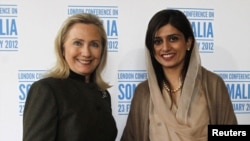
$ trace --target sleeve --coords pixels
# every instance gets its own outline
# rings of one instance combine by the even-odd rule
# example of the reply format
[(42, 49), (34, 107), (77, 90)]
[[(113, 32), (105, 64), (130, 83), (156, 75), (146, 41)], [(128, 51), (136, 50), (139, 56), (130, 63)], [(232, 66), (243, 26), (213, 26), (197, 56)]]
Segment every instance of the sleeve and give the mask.
[(146, 141), (150, 139), (148, 139), (149, 127), (149, 99), (150, 99), (149, 95), (149, 91), (148, 87), (147, 82), (142, 82), (144, 83), (139, 84), (135, 90), (133, 98), (131, 102), (130, 110), (127, 119), (126, 124), (121, 137), (121, 141)]
[(105, 98), (109, 105), (110, 108), (111, 106), (111, 96), (109, 92), (109, 91), (106, 90), (103, 94), (104, 99)]
[(57, 117), (57, 108), (55, 98), (52, 89), (47, 85), (41, 82), (34, 82), (29, 90), (25, 105), (23, 116), (23, 141), (55, 141), (56, 137)]
[(217, 100), (216, 98), (217, 106), (220, 107), (217, 111), (217, 124), (237, 124), (237, 119), (235, 114), (234, 111), (232, 103), (230, 96), (230, 95), (227, 88), (225, 83), (222, 78), (218, 77), (216, 84), (216, 90)]
[(128, 115), (125, 127), (122, 134), (121, 139), (120, 141), (135, 141), (135, 125), (136, 127), (135, 123), (136, 124), (135, 120), (136, 120), (135, 114), (136, 116), (136, 105), (135, 107), (136, 103), (135, 96), (137, 95), (135, 91), (134, 97), (131, 102), (130, 110)]
[(102, 99), (106, 100), (105, 101), (108, 105), (108, 107), (111, 113), (112, 113), (112, 107), (111, 100), (111, 96), (108, 90), (104, 90), (106, 91), (100, 91), (100, 92)]

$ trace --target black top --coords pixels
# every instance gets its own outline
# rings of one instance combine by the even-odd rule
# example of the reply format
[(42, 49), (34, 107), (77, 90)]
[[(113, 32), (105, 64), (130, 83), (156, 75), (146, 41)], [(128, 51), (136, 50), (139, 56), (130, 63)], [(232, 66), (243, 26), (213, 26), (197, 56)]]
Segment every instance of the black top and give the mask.
[(111, 106), (111, 99), (108, 91), (100, 92), (94, 83), (85, 83), (84, 78), (85, 77), (72, 72), (71, 73), (68, 79), (45, 78), (33, 83), (28, 93), (23, 114), (23, 141), (115, 141), (117, 134), (117, 129), (115, 121), (112, 115)]

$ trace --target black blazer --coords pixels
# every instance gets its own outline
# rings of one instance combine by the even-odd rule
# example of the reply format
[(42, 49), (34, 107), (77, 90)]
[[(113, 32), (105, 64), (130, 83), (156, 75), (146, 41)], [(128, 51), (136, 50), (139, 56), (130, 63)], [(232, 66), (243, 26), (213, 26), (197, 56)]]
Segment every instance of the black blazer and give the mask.
[(66, 79), (46, 78), (33, 83), (28, 93), (23, 116), (23, 141), (115, 141), (117, 134), (117, 129), (115, 121), (112, 115), (111, 106), (111, 100), (109, 92), (100, 92), (94, 84), (86, 84), (84, 81), (84, 77), (71, 72), (70, 77)]

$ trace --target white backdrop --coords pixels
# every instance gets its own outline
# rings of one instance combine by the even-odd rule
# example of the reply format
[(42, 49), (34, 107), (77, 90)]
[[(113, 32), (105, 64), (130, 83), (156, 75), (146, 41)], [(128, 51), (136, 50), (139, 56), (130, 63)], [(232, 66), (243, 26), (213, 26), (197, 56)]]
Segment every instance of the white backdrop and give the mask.
[(240, 124), (250, 124), (250, 66), (249, 43), (250, 23), (249, 10), (250, 0), (238, 1), (240, 0), (221, 0), (217, 1), (205, 0), (139, 0), (135, 1), (129, 0), (55, 0), (1, 0), (0, 3), (0, 108), (0, 141), (22, 141), (22, 114), (24, 105), (29, 87), (34, 81), (40, 79), (40, 75), (54, 64), (55, 60), (53, 46), (56, 33), (62, 23), (68, 16), (78, 12), (95, 12), (104, 22), (109, 41), (109, 52), (107, 67), (103, 75), (110, 83), (113, 87), (109, 89), (112, 96), (112, 102), (113, 114), (117, 122), (118, 130), (118, 134), (117, 141), (119, 140), (124, 127), (130, 106), (130, 102), (136, 85), (147, 78), (144, 61), (144, 41), (146, 29), (150, 18), (159, 10), (169, 8), (181, 9), (187, 16), (192, 24), (199, 46), (203, 66), (219, 74), (223, 78), (227, 85), (235, 110), (238, 120)]

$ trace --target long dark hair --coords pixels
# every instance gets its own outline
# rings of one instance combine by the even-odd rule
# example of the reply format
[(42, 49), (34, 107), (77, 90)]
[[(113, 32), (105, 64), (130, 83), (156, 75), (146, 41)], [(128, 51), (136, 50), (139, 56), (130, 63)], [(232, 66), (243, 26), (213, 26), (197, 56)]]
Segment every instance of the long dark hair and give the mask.
[(157, 81), (160, 88), (162, 89), (163, 85), (162, 82), (165, 81), (169, 84), (168, 80), (165, 80), (165, 79), (162, 67), (160, 63), (155, 59), (154, 54), (154, 38), (157, 31), (163, 26), (167, 24), (171, 24), (173, 26), (181, 32), (182, 32), (186, 41), (191, 38), (192, 40), (191, 47), (189, 51), (187, 51), (185, 58), (184, 66), (182, 72), (182, 81), (184, 81), (188, 67), (192, 50), (194, 46), (195, 40), (194, 35), (191, 24), (183, 12), (173, 9), (165, 9), (158, 12), (153, 16), (149, 22), (146, 34), (145, 43), (148, 50), (149, 50), (154, 70), (156, 74)]

